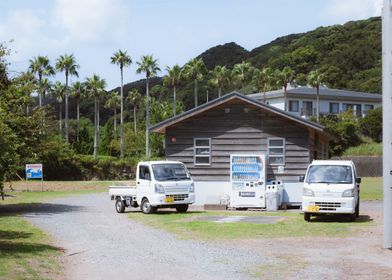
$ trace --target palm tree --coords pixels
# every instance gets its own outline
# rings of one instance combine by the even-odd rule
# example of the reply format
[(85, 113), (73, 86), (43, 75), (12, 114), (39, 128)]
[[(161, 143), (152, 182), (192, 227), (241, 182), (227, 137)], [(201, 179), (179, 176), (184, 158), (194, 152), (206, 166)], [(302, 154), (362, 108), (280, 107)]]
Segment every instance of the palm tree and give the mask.
[(51, 92), (52, 90), (52, 94), (56, 99), (59, 105), (59, 135), (62, 136), (62, 104), (63, 102), (66, 89), (64, 85), (59, 81), (57, 81), (53, 86)]
[(239, 90), (243, 88), (244, 87), (246, 82), (248, 82), (250, 76), (253, 70), (252, 64), (249, 62), (242, 61), (241, 63), (237, 64), (235, 64), (232, 70), (232, 72), (233, 80), (237, 82), (240, 86), (240, 88)]
[(176, 100), (176, 87), (179, 83), (181, 79), (181, 67), (176, 64), (171, 68), (168, 66), (166, 67), (167, 75), (164, 77), (163, 82), (165, 85), (173, 87), (173, 116), (177, 115), (176, 114), (176, 109), (177, 105)]
[(157, 60), (152, 57), (154, 56), (150, 55), (145, 55), (147, 56), (142, 56), (141, 61), (137, 62), (138, 68), (136, 71), (138, 74), (143, 73), (147, 74), (146, 75), (146, 155), (147, 159), (150, 159), (149, 134), (149, 116), (150, 118), (149, 111), (149, 80), (150, 78), (155, 76), (160, 69), (158, 66)]
[(256, 86), (257, 90), (263, 92), (263, 102), (266, 103), (266, 91), (269, 90), (272, 84), (273, 79), (273, 75), (274, 73), (272, 69), (268, 67), (266, 67), (261, 70), (257, 69), (254, 70), (253, 77), (253, 82)]
[(30, 71), (34, 74), (38, 76), (38, 89), (39, 103), (39, 107), (42, 107), (43, 93), (41, 92), (42, 86), (41, 88), (42, 81), (45, 76), (50, 76), (55, 74), (53, 67), (50, 64), (49, 58), (46, 56), (38, 56), (29, 61), (30, 65), (29, 66)]
[(230, 70), (225, 67), (227, 66), (221, 66), (219, 65), (215, 67), (211, 73), (212, 74), (212, 78), (210, 80), (210, 84), (214, 85), (212, 86), (218, 87), (218, 96), (221, 97), (221, 91), (223, 87), (229, 84), (230, 80)]
[(80, 125), (80, 100), (85, 97), (86, 93), (86, 85), (83, 83), (79, 81), (76, 82), (71, 85), (71, 91), (70, 93), (73, 98), (75, 98), (76, 102), (77, 124), (77, 143), (79, 143)]
[(116, 64), (120, 66), (121, 79), (120, 98), (120, 156), (123, 157), (124, 155), (124, 135), (123, 114), (123, 68), (127, 66), (131, 65), (132, 61), (131, 57), (129, 55), (128, 56), (126, 51), (119, 50), (118, 52), (114, 53), (112, 57), (111, 58), (111, 62), (112, 64)]
[(319, 94), (319, 89), (321, 84), (322, 84), (324, 77), (325, 76), (318, 71), (320, 70), (315, 70), (313, 71), (312, 71), (308, 74), (307, 79), (308, 83), (313, 87), (316, 88), (317, 93), (316, 98), (316, 104), (317, 104), (316, 108), (316, 112), (317, 122), (319, 122), (320, 105)]
[(98, 75), (94, 74), (91, 78), (86, 78), (86, 86), (87, 90), (90, 95), (90, 96), (94, 97), (94, 150), (93, 154), (95, 159), (97, 157), (99, 140), (99, 99), (101, 98), (105, 91), (106, 84), (105, 80), (100, 78)]
[(132, 104), (133, 104), (134, 126), (134, 131), (136, 134), (137, 129), (137, 125), (136, 114), (137, 106), (139, 103), (141, 99), (141, 96), (138, 90), (136, 89), (132, 89), (129, 93), (128, 97), (127, 97), (126, 101)]
[(106, 102), (105, 107), (109, 109), (113, 109), (114, 113), (114, 124), (113, 122), (114, 130), (114, 138), (117, 138), (117, 132), (116, 134), (117, 128), (117, 109), (119, 106), (121, 102), (120, 97), (116, 91), (112, 91), (109, 96)]
[(187, 79), (193, 80), (194, 82), (194, 89), (195, 107), (199, 106), (198, 105), (198, 99), (197, 95), (198, 87), (198, 81), (202, 80), (204, 75), (207, 71), (204, 63), (202, 59), (201, 58), (199, 59), (193, 58), (186, 64), (182, 70), (182, 75)]
[(291, 68), (290, 66), (285, 66), (281, 72), (281, 76), (280, 76), (282, 80), (284, 91), (284, 110), (287, 111), (287, 88), (288, 84), (292, 81), (294, 76), (294, 72)]
[(65, 137), (67, 144), (69, 141), (69, 128), (68, 121), (69, 117), (68, 98), (68, 79), (69, 75), (73, 75), (77, 77), (79, 76), (77, 70), (79, 67), (78, 63), (77, 65), (73, 54), (69, 55), (65, 54), (66, 55), (61, 55), (56, 61), (56, 68), (58, 72), (60, 72), (64, 71), (66, 80), (65, 85)]

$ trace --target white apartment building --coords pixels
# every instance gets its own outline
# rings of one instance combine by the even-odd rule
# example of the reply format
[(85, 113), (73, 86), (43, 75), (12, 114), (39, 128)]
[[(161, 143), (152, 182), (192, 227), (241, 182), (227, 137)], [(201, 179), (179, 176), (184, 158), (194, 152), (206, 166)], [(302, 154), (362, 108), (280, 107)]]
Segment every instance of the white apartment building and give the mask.
[[(319, 93), (320, 101), (320, 115), (337, 114), (351, 109), (356, 116), (361, 117), (365, 116), (367, 111), (382, 106), (382, 95), (378, 94), (332, 89), (324, 87), (320, 87)], [(315, 88), (309, 87), (288, 87), (287, 92), (287, 111), (290, 113), (307, 119), (312, 116), (316, 115), (317, 104), (316, 99), (317, 92)], [(265, 93), (266, 103), (282, 110), (284, 110), (285, 99), (284, 96), (284, 89), (270, 91)], [(254, 93), (246, 96), (255, 99), (260, 102), (263, 102), (264, 98), (264, 93)]]

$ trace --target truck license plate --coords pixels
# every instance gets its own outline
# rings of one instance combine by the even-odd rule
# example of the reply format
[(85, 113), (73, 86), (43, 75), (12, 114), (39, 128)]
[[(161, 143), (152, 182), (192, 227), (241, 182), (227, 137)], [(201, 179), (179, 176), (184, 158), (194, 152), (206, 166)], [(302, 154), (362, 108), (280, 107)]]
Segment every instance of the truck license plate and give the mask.
[(168, 203), (174, 203), (174, 197), (165, 197), (165, 202)]
[(309, 212), (319, 212), (320, 211), (320, 207), (319, 206), (311, 205), (312, 206), (308, 206), (307, 209)]

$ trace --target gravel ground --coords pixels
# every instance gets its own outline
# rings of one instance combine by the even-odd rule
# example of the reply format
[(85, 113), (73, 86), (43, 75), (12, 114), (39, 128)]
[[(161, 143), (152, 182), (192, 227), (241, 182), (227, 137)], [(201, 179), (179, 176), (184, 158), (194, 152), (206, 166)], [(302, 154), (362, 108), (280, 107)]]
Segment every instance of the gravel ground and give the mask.
[(172, 235), (159, 230), (144, 226), (129, 219), (126, 214), (117, 214), (114, 209), (114, 202), (109, 200), (107, 193), (70, 197), (55, 200), (51, 203), (45, 204), (45, 210), (31, 211), (24, 217), (53, 236), (56, 245), (65, 248), (66, 254), (61, 260), (66, 266), (62, 279), (118, 279), (131, 277), (135, 279), (238, 279), (254, 279), (253, 269), (266, 262), (274, 261), (274, 256), (267, 257), (251, 248), (239, 248), (234, 244), (212, 244), (204, 242), (177, 239)]
[(142, 225), (128, 218), (126, 214), (117, 214), (114, 209), (114, 202), (109, 200), (106, 193), (101, 193), (58, 199), (39, 207), (32, 207), (24, 217), (53, 236), (56, 245), (64, 248), (66, 253), (61, 259), (66, 269), (59, 279), (119, 279), (131, 277), (135, 279), (212, 279), (382, 279), (392, 279), (392, 250), (381, 250), (382, 238), (382, 202), (365, 202), (361, 204), (361, 219), (372, 219), (376, 226), (365, 226), (362, 232), (346, 238), (330, 238), (326, 237), (312, 238), (284, 238), (207, 242), (184, 240), (178, 240), (171, 234)]

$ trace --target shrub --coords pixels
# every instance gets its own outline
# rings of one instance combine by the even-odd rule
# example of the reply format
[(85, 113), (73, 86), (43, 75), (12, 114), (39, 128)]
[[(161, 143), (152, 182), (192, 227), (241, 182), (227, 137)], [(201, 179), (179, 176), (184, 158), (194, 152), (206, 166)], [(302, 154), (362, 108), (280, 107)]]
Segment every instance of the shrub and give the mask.
[(380, 107), (373, 110), (368, 111), (366, 116), (362, 119), (360, 123), (361, 129), (363, 134), (370, 137), (373, 141), (377, 142), (381, 142), (382, 124), (382, 108)]

